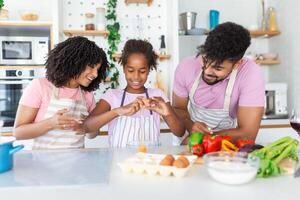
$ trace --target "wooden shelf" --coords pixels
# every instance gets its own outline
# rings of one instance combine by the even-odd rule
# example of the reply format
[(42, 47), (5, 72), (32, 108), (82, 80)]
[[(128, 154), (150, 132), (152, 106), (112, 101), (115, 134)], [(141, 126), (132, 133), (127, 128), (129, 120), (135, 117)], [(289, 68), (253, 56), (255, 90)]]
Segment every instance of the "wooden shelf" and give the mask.
[(251, 37), (271, 37), (279, 35), (281, 32), (279, 31), (271, 31), (255, 30), (251, 30), (250, 33)]
[(109, 33), (108, 31), (104, 30), (87, 30), (89, 31), (83, 30), (64, 30), (63, 33), (67, 36), (102, 36), (107, 37)]
[(280, 64), (280, 60), (276, 59), (277, 60), (270, 60), (267, 59), (263, 60), (256, 60), (256, 63), (262, 65), (273, 65)]
[[(159, 60), (167, 60), (171, 58), (171, 55), (163, 55), (159, 54), (159, 56), (158, 54)], [(116, 60), (119, 60), (121, 57), (121, 53), (115, 53), (111, 56)]]
[(0, 66), (0, 69), (17, 69), (32, 68), (34, 69), (39, 68), (45, 68), (45, 66), (43, 65), (29, 65), (31, 66), (27, 65), (29, 66), (23, 65), (14, 66), (2, 65), (4, 66)]
[(153, 0), (125, 0), (125, 3), (126, 5), (135, 3), (136, 4), (142, 3), (143, 4), (147, 4), (149, 6), (152, 4)]
[(0, 21), (0, 26), (10, 26), (27, 27), (51, 27), (52, 25), (52, 23), (48, 21), (11, 21), (8, 20), (4, 21)]

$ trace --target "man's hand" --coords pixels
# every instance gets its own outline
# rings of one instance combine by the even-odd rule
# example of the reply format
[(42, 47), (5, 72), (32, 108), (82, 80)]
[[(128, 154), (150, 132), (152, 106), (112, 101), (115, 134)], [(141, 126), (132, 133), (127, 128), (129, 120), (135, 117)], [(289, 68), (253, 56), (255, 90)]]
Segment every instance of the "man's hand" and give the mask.
[(205, 123), (201, 122), (194, 122), (191, 127), (190, 127), (188, 131), (190, 132), (188, 133), (197, 132), (201, 132), (205, 134), (212, 134), (211, 130), (210, 129)]

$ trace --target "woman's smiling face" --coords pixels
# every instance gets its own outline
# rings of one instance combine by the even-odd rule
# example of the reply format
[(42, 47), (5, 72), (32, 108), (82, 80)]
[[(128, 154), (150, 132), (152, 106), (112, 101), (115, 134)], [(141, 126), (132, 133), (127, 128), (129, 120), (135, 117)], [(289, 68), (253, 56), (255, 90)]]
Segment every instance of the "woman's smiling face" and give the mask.
[(127, 83), (127, 91), (131, 93), (143, 93), (144, 91), (144, 85), (147, 80), (147, 78), (149, 74), (149, 67), (146, 59), (144, 55), (140, 53), (132, 53), (128, 58), (127, 63), (123, 66), (125, 76)]

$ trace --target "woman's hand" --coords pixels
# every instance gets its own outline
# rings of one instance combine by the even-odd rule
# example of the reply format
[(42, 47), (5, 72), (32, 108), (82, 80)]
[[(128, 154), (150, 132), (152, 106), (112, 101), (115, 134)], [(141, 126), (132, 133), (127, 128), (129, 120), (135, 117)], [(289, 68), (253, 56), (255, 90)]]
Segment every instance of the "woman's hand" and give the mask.
[(119, 116), (129, 116), (133, 115), (138, 112), (141, 108), (139, 103), (137, 102), (139, 101), (135, 101), (132, 103), (128, 104), (128, 105), (113, 109)]
[(77, 128), (79, 124), (82, 124), (82, 120), (80, 119), (74, 119), (76, 118), (66, 116), (65, 114), (69, 112), (69, 109), (60, 109), (62, 110), (58, 110), (54, 116), (50, 118), (51, 123), (52, 127), (52, 129), (61, 129), (65, 130), (69, 129), (73, 129)]

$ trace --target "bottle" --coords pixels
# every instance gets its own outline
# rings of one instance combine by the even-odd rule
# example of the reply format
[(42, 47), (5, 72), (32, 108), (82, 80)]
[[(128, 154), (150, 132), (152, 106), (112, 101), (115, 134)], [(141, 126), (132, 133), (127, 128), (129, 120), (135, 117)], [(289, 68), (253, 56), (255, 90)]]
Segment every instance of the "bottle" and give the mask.
[(167, 54), (166, 50), (165, 37), (164, 35), (161, 35), (161, 39), (160, 50), (160, 54), (162, 55), (166, 55)]
[(271, 7), (269, 7), (268, 10), (268, 30), (271, 31), (277, 31), (278, 29), (277, 23), (276, 14), (275, 8)]
[(86, 20), (85, 25), (85, 30), (95, 30), (94, 17), (95, 15), (92, 13), (85, 13)]
[(99, 30), (105, 30), (106, 26), (105, 12), (105, 8), (101, 7), (97, 7), (96, 10), (96, 29)]

